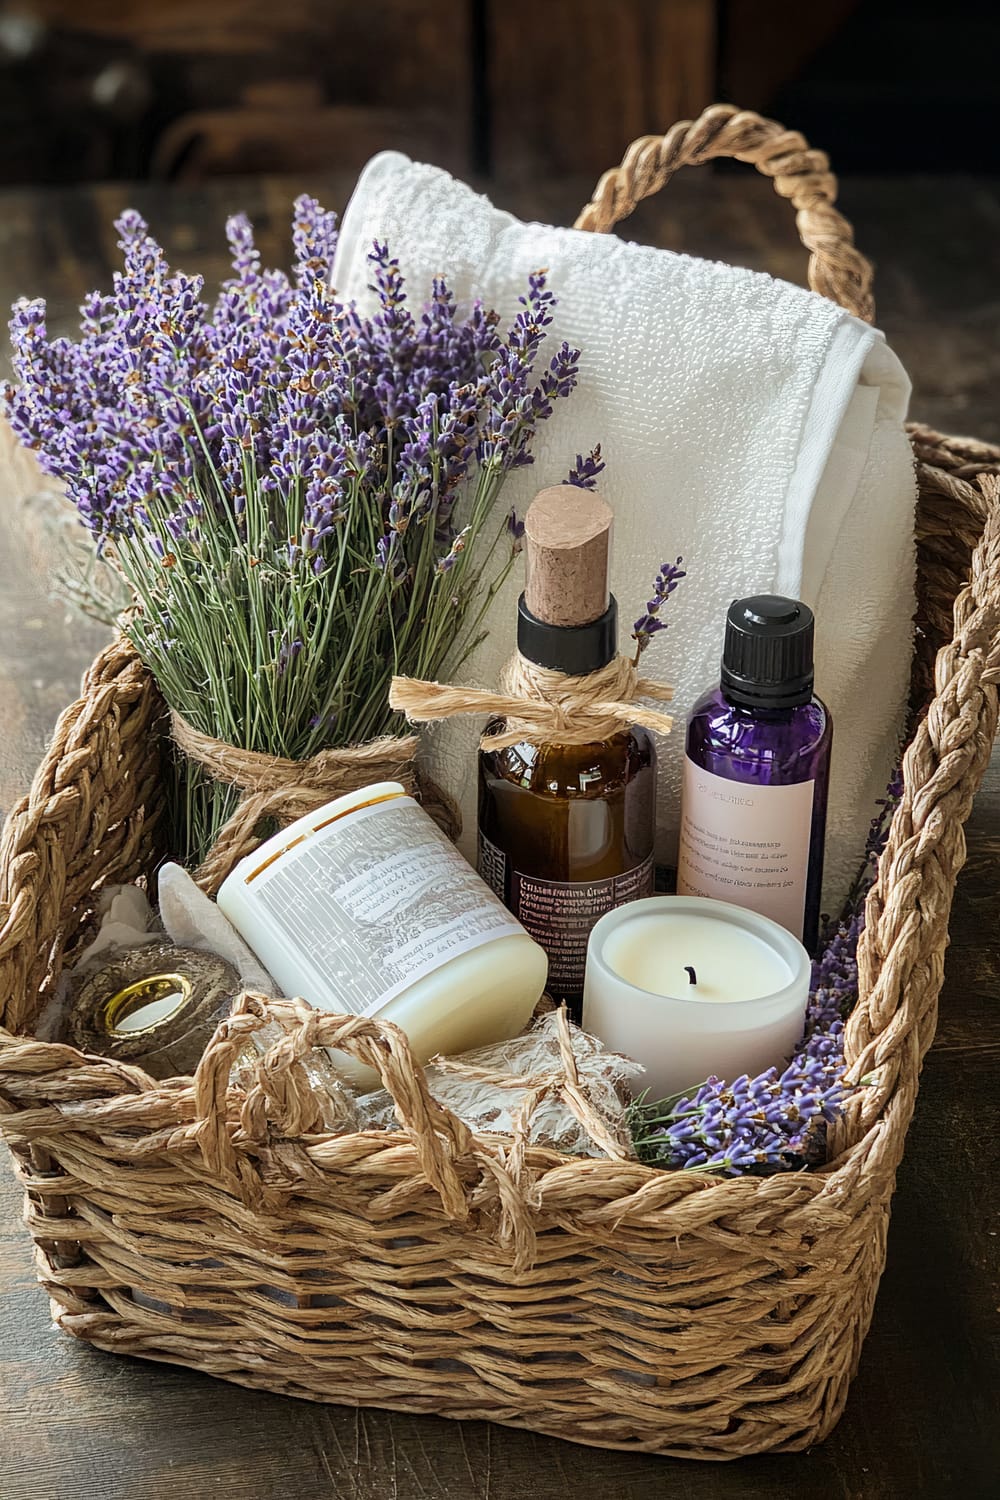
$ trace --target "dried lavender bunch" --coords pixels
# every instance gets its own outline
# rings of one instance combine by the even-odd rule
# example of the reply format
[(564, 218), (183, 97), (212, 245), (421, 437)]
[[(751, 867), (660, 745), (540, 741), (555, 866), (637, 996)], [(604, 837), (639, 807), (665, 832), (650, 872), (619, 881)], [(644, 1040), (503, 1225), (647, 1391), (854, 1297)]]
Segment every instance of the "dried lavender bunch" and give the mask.
[[(336, 236), (334, 216), (305, 196), (295, 202), (292, 274), (263, 269), (249, 221), (240, 214), (227, 223), (233, 270), (211, 310), (202, 299), (202, 279), (172, 271), (141, 217), (130, 210), (117, 223), (124, 260), (110, 295), (92, 294), (83, 302), (80, 340), (47, 339), (44, 302), (19, 301), (11, 323), (15, 378), (3, 396), (15, 433), (65, 486), (102, 554), (122, 572), (136, 600), (126, 629), (169, 703), (200, 731), (252, 750), (301, 759), (328, 745), (358, 742), (394, 728), (386, 691), (392, 674), (431, 678), (456, 667), (472, 647), (513, 555), (506, 517), (496, 512), (496, 499), (510, 469), (532, 462), (531, 438), (577, 381), (579, 353), (564, 343), (547, 359), (541, 353), (555, 300), (541, 272), (530, 277), (519, 313), (506, 333), (478, 302), (462, 315), (444, 281), (435, 278), (425, 309), (411, 310), (398, 262), (377, 242), (369, 257), (379, 309), (371, 319), (339, 301), (328, 285)], [(232, 793), (185, 772), (185, 857), (200, 857), (231, 808)]]
[(844, 1100), (844, 1020), (858, 999), (857, 944), (864, 925), (864, 897), (876, 877), (879, 858), (885, 846), (892, 814), (902, 792), (901, 776), (896, 773), (870, 827), (862, 870), (839, 922), (828, 925), (821, 954), (813, 963), (811, 990), (801, 1045), (784, 1070), (772, 1068), (752, 1079), (745, 1074), (731, 1083), (712, 1077), (691, 1093), (650, 1104), (640, 1099), (630, 1114), (633, 1137), (640, 1159), (654, 1166), (705, 1171), (720, 1176), (769, 1173), (803, 1167), (810, 1159), (825, 1123), (835, 1120)]

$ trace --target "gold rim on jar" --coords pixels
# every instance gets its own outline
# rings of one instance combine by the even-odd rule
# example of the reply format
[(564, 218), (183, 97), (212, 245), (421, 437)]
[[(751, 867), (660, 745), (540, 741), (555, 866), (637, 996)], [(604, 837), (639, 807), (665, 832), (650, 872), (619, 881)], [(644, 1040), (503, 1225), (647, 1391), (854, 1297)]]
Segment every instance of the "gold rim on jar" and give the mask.
[[(189, 1002), (193, 993), (192, 982), (178, 972), (146, 976), (124, 987), (103, 1002), (101, 1017), (104, 1028), (111, 1035), (137, 1037), (153, 1033), (167, 1020), (176, 1015), (177, 1011)], [(120, 1024), (126, 1017), (151, 1004), (168, 999), (173, 995), (177, 995), (177, 1003), (167, 1012), (146, 1026), (122, 1029)]]

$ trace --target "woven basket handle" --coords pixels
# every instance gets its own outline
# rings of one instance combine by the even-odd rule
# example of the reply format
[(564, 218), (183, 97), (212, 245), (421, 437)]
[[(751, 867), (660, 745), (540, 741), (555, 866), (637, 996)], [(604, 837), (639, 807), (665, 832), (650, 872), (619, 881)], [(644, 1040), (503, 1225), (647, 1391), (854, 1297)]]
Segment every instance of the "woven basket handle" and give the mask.
[(574, 227), (604, 234), (629, 215), (641, 200), (658, 192), (679, 167), (727, 157), (747, 162), (772, 179), (777, 193), (793, 203), (800, 240), (810, 252), (808, 283), (812, 290), (829, 298), (867, 322), (874, 322), (873, 267), (854, 246), (852, 224), (836, 210), (837, 182), (825, 153), (811, 149), (803, 136), (757, 114), (721, 104), (707, 108), (696, 121), (679, 121), (665, 135), (638, 137), (627, 150), (620, 165), (604, 173)]
[[(319, 1103), (301, 1062), (313, 1047), (338, 1048), (376, 1072), (395, 1103), (397, 1115), (417, 1153), (421, 1169), (438, 1194), (447, 1217), (461, 1221), (469, 1215), (469, 1199), (455, 1166), (456, 1159), (470, 1154), (473, 1143), (467, 1127), (433, 1099), (404, 1034), (396, 1025), (370, 1018), (334, 1015), (317, 1011), (298, 1001), (276, 1001), (245, 994), (217, 1030), (201, 1059), (195, 1077), (195, 1135), (207, 1165), (246, 1202), (259, 1205), (266, 1189), (252, 1159), (271, 1132), (287, 1139), (292, 1150), (301, 1150), (296, 1138), (323, 1130)], [(286, 1034), (256, 1065), (256, 1094), (266, 1102), (266, 1114), (252, 1125), (245, 1111), (238, 1121), (231, 1116), (229, 1082), (232, 1065), (252, 1034), (274, 1020), (282, 1023)]]

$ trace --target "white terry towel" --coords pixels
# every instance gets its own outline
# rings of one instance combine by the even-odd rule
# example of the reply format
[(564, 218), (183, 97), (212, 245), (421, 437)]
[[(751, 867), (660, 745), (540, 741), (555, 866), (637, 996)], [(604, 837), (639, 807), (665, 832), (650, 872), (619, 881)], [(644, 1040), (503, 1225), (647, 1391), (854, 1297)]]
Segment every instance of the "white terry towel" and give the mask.
[[(642, 666), (676, 686), (675, 734), (660, 744), (658, 856), (671, 863), (676, 851), (685, 714), (704, 688), (717, 684), (726, 609), (737, 596), (770, 591), (806, 600), (817, 616), (816, 689), (834, 714), (834, 743), (824, 907), (837, 911), (858, 865), (866, 831), (897, 754), (907, 693), (914, 607), (914, 469), (903, 422), (911, 386), (880, 334), (822, 297), (764, 275), (593, 234), (518, 221), (439, 169), (387, 152), (374, 158), (362, 174), (343, 221), (332, 277), (340, 295), (371, 311), (367, 256), (376, 236), (398, 258), (417, 307), (441, 273), (459, 299), (478, 297), (510, 321), (531, 272), (545, 267), (557, 301), (546, 350), (564, 338), (582, 350), (580, 386), (538, 431), (534, 465), (511, 472), (500, 501), (522, 513), (538, 488), (563, 482), (576, 456), (600, 442), (607, 465), (598, 486), (616, 513), (611, 584), (619, 605), (623, 650), (660, 562), (682, 556), (689, 575), (665, 609), (670, 631), (653, 639)], [(430, 768), (463, 808), (465, 853), (474, 858), (476, 725), (457, 720), (437, 727), (428, 740)], [(522, 583), (518, 568), (488, 618), (489, 637), (462, 669), (459, 680), (491, 687), (515, 643), (516, 598)]]

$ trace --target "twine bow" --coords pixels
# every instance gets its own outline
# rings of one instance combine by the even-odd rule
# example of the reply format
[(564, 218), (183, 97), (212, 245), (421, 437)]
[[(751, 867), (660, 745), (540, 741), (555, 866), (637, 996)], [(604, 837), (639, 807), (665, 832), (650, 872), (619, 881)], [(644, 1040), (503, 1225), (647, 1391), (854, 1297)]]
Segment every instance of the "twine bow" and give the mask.
[(472, 686), (454, 686), (403, 677), (391, 679), (389, 704), (413, 723), (430, 723), (461, 715), (484, 714), (504, 720), (504, 725), (484, 731), (480, 747), (487, 750), (507, 747), (527, 738), (547, 743), (580, 744), (601, 741), (635, 724), (664, 735), (672, 729), (672, 716), (634, 702), (638, 696), (669, 703), (674, 689), (641, 676), (634, 662), (620, 655), (590, 675), (574, 676), (536, 665), (515, 652), (502, 671), (497, 693)]

